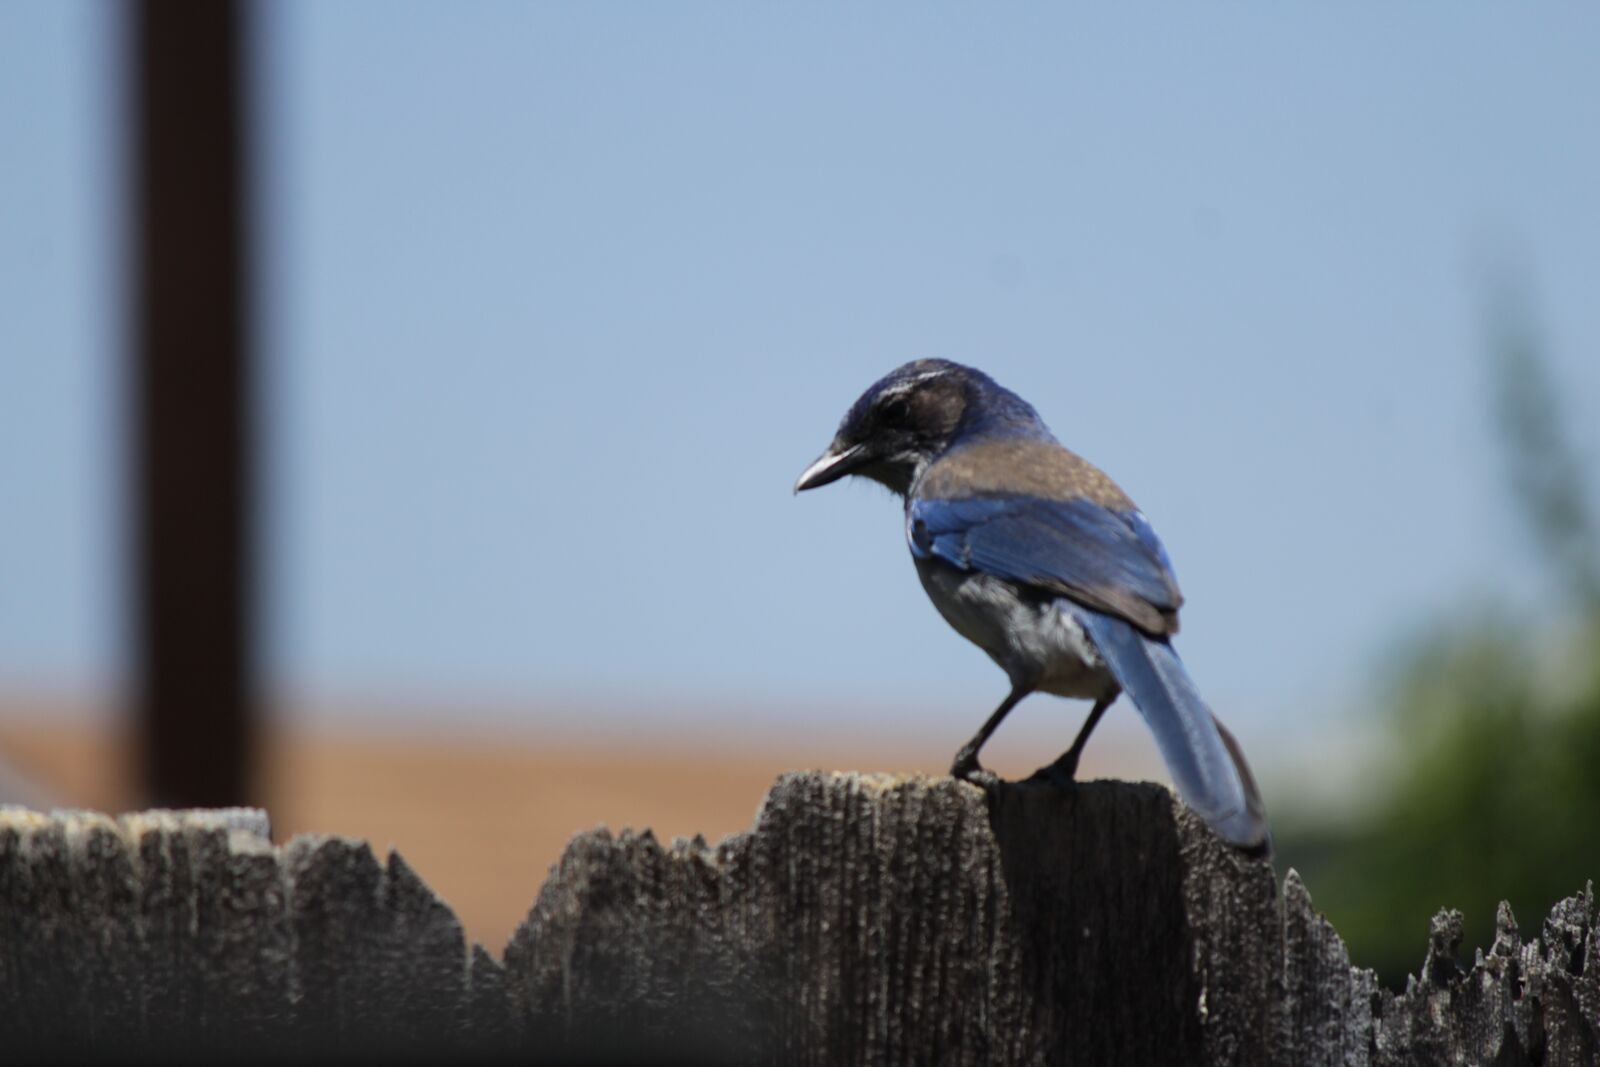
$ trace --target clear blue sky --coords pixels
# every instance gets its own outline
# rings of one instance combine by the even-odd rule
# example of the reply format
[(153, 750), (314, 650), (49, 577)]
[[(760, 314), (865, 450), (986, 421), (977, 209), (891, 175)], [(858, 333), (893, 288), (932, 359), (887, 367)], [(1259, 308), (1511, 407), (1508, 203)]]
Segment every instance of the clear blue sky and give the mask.
[[(1600, 7), (1447, 6), (1016, 8), (880, 5), (300, 4), (267, 5), (261, 54), (270, 498), (270, 664), (278, 680), (312, 694), (472, 694), (650, 710), (656, 701), (785, 702), (832, 723), (863, 714), (959, 737), (1002, 694), (1001, 674), (939, 621), (914, 579), (894, 502), (866, 485), (791, 498), (790, 486), (863, 386), (903, 360), (934, 355), (976, 363), (1035, 403), (1063, 440), (1110, 471), (1143, 506), (1168, 544), (1188, 598), (1181, 647), (1205, 692), (1248, 732), (1304, 735), (1361, 701), (1363, 678), (1388, 644), (1439, 613), (1490, 594), (1535, 603), (1537, 576), (1503, 507), (1485, 393), (1485, 280), (1505, 265), (1524, 273), (1587, 455), (1600, 443)], [(0, 10), (0, 683), (104, 682), (117, 676), (116, 42), (110, 5), (12, 0)]]

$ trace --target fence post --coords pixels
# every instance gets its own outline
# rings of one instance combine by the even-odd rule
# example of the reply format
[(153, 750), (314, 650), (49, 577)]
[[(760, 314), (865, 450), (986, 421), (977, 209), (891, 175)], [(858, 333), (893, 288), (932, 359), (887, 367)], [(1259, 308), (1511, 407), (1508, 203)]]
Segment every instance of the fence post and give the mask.
[(805, 772), (781, 777), (751, 830), (714, 845), (595, 830), (575, 837), (500, 960), (465, 942), (457, 919), (395, 854), (380, 862), (364, 843), (314, 835), (273, 847), (257, 814), (194, 812), (107, 816), (0, 809), (0, 1047), (109, 1055), (217, 1048), (364, 1056), (395, 1051), (790, 1063), (1593, 1064), (1600, 1044), (1600, 931), (1592, 887), (1556, 906), (1539, 936), (1524, 940), (1504, 907), (1495, 943), (1469, 966), (1458, 964), (1460, 916), (1446, 911), (1435, 921), (1419, 975), (1402, 995), (1383, 990), (1349, 956), (1293, 871), (1280, 888), (1269, 865), (1234, 853), (1160, 786), (1096, 782), (1071, 789), (1009, 784), (992, 793), (947, 779)]

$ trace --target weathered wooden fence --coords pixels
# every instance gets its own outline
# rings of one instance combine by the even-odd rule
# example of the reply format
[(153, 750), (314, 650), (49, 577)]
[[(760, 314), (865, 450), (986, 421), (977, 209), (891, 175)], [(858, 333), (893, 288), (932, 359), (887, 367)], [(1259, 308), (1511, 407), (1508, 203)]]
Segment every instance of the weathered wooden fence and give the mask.
[(352, 1058), (419, 1052), (528, 1060), (582, 1058), (804, 1063), (1318, 1064), (1595, 1064), (1600, 1042), (1600, 935), (1592, 888), (1555, 906), (1538, 937), (1523, 938), (1504, 907), (1488, 955), (1459, 964), (1460, 916), (1439, 915), (1418, 977), (1398, 996), (1349, 963), (1345, 948), (1292, 871), (1280, 888), (1269, 865), (1230, 852), (1164, 790), (1151, 785), (1004, 786), (992, 795), (949, 780), (807, 773), (779, 779), (752, 830), (715, 846), (596, 831), (576, 837), (499, 961), (465, 941), (455, 916), (394, 853), (381, 864), (362, 841), (311, 835), (274, 847), (259, 811), (149, 812), (114, 819), (87, 813), (0, 812), (0, 1061), (20, 1054), (344, 1054)]

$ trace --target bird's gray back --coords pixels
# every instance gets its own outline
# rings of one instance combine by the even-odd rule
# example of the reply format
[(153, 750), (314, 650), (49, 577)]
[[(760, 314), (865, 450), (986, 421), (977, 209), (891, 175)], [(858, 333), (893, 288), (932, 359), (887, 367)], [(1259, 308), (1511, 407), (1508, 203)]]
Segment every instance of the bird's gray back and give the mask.
[(1005, 437), (958, 446), (938, 458), (925, 469), (911, 492), (922, 497), (952, 499), (995, 493), (1036, 496), (1044, 499), (1061, 500), (1081, 497), (1113, 510), (1133, 510), (1135, 505), (1114, 481), (1096, 466), (1053, 440), (1019, 437)]

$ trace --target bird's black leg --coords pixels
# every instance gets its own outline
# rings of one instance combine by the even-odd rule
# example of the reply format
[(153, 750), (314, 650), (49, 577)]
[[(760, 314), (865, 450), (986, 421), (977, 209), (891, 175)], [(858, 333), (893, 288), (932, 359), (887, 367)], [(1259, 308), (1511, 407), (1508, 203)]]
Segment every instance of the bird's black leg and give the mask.
[(1117, 694), (1114, 690), (1110, 695), (1104, 696), (1097, 700), (1069, 750), (1049, 765), (1041, 768), (1030, 777), (1029, 781), (1050, 781), (1065, 785), (1074, 780), (1079, 760), (1089, 737), (1104, 713), (1116, 698)]
[(980, 750), (1010, 711), (1031, 692), (1031, 688), (1019, 686), (1012, 688), (1010, 693), (971, 739), (959, 750), (954, 759), (950, 773), (953, 778), (989, 784), (998, 780), (992, 774), (981, 767), (978, 760)]

